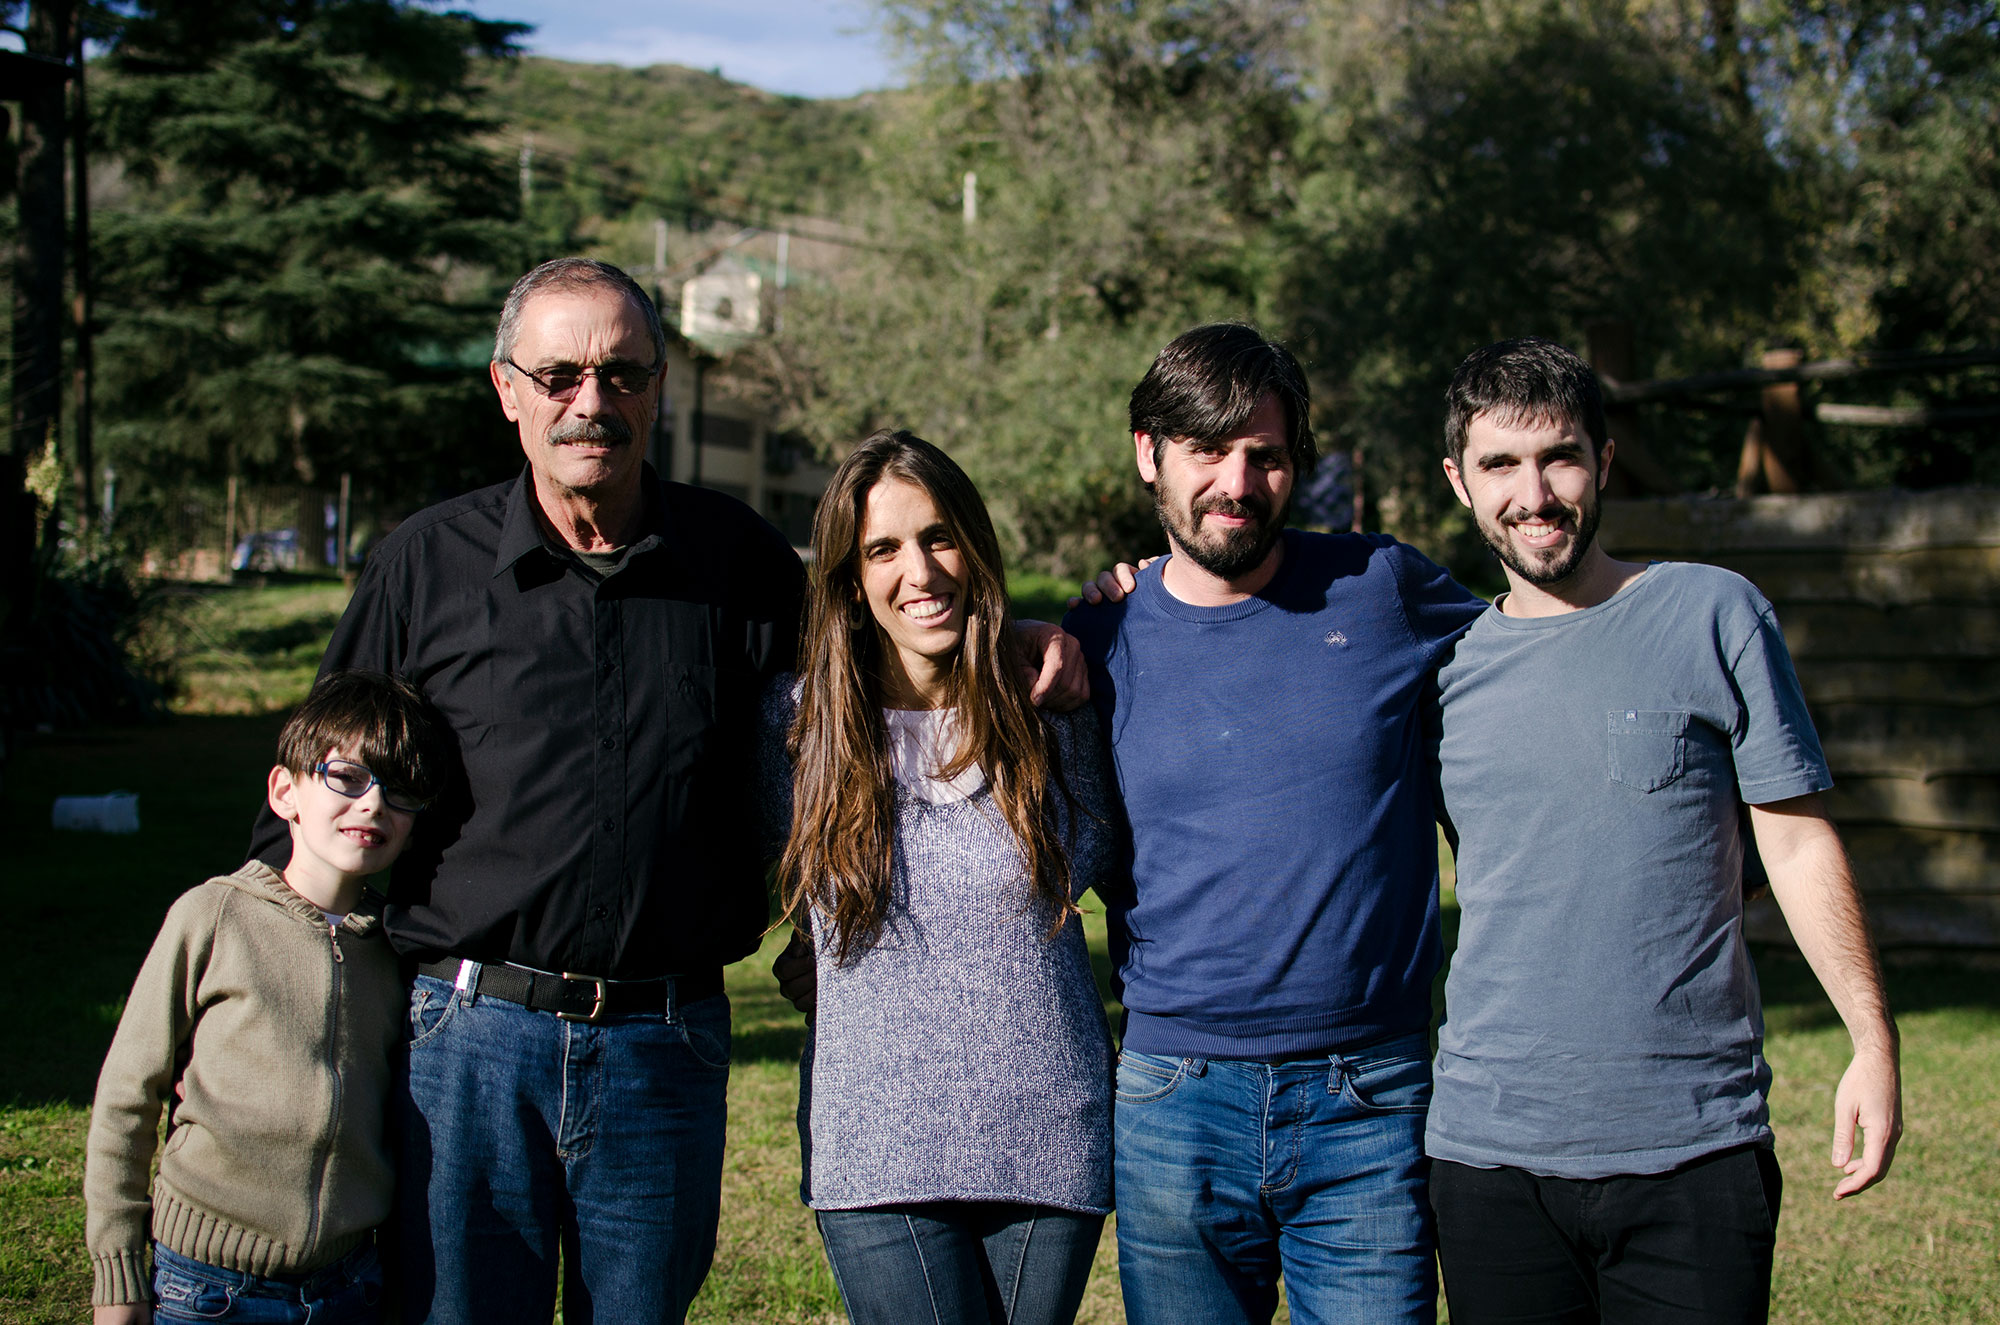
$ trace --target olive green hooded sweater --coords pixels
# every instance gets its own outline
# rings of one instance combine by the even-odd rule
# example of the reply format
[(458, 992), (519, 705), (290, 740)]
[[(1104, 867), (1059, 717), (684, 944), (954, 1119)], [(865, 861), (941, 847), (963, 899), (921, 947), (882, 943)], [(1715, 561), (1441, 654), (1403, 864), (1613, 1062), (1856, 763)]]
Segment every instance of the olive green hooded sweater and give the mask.
[[(136, 980), (97, 1084), (86, 1153), (87, 1245), (94, 1263), (94, 1305), (147, 1302), (147, 1232), (169, 1250), (212, 1265), (261, 1275), (309, 1272), (345, 1256), (390, 1212), (394, 1179), (383, 1123), (392, 1054), (408, 1003), (380, 918), (380, 899), (369, 894), (335, 929), (273, 870), (256, 861), (187, 892), (174, 903)], [(148, 1178), (162, 1105), (170, 1106), (167, 1138), (149, 1200)]]

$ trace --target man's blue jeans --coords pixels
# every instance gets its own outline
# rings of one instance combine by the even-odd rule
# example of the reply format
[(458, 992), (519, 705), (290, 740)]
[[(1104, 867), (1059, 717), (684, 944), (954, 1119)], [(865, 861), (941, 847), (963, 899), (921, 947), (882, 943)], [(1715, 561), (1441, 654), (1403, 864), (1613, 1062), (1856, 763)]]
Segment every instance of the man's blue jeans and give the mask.
[(1260, 1062), (1168, 1058), (1125, 1052), (1118, 1065), (1115, 1116), (1117, 1231), (1125, 1306), (1131, 1325), (1241, 1325), (1273, 1318), (1281, 1270), (1294, 1325), (1346, 1322), (1435, 1321), (1436, 1274), (1422, 1130), (1432, 1088), (1428, 1036), (1415, 1034), (1316, 1059)]
[(619, 1016), (591, 1026), (490, 997), (475, 998), (434, 977), (419, 976), (412, 988), (407, 1066), (400, 1098), (399, 1248), (404, 1321), (459, 1325), (549, 1322), (555, 1303), (558, 1246), (564, 1266), (563, 1309), (568, 1324), (681, 1322), (712, 1261), (718, 1213), (730, 1037), (728, 1000), (721, 994), (658, 1014)]

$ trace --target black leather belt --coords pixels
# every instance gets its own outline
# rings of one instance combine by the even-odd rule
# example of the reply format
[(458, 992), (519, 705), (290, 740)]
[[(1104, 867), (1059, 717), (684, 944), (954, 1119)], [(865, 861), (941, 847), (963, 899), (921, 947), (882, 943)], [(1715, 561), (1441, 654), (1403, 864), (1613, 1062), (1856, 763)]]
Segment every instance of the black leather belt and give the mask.
[[(616, 980), (572, 973), (549, 974), (498, 963), (479, 965), (477, 981), (470, 991), (479, 996), (495, 997), (538, 1011), (552, 1012), (560, 1019), (596, 1023), (613, 1016), (667, 1012), (670, 994), (682, 1005), (723, 992), (722, 969), (644, 980)], [(463, 966), (460, 958), (450, 958), (418, 964), (417, 972), (456, 984)]]

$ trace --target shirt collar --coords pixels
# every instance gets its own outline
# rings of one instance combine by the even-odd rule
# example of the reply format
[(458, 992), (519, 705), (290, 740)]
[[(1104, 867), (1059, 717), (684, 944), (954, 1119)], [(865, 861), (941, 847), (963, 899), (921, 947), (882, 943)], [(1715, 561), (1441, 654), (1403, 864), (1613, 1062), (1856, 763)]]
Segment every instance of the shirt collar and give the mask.
[[(532, 470), (526, 466), (508, 492), (493, 572), (494, 577), (511, 569), (527, 555), (539, 554), (551, 560), (560, 560), (558, 551), (550, 546), (534, 509)], [(650, 463), (643, 463), (641, 477), (643, 502), (641, 532), (630, 548), (633, 555), (645, 553), (663, 545), (666, 521), (659, 480)]]

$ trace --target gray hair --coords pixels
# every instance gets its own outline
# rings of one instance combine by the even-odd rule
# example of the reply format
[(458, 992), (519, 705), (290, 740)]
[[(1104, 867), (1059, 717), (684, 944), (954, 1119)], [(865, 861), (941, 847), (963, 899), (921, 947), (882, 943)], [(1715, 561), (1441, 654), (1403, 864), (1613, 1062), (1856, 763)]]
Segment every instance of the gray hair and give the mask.
[(657, 309), (645, 290), (622, 269), (601, 261), (579, 257), (564, 257), (545, 262), (518, 279), (507, 295), (496, 332), (492, 361), (498, 364), (511, 358), (517, 343), (523, 309), (532, 296), (547, 292), (574, 292), (592, 289), (612, 289), (625, 296), (641, 311), (653, 347), (655, 368), (665, 364), (666, 338)]

